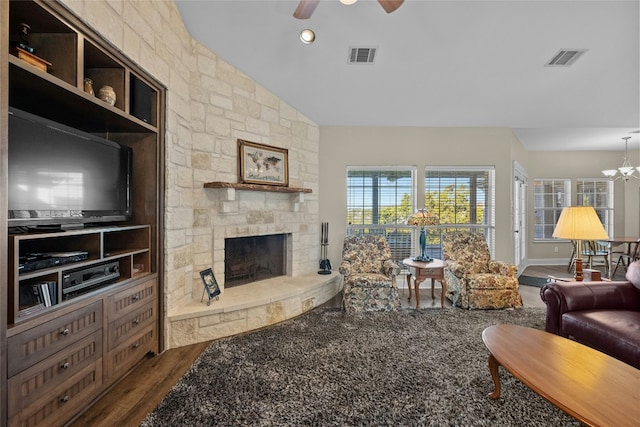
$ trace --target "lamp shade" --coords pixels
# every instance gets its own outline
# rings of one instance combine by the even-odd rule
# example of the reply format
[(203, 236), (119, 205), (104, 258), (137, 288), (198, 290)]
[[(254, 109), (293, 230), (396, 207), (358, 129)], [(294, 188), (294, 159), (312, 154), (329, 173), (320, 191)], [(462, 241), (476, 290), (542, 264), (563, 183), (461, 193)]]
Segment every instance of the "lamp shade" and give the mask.
[(553, 233), (553, 238), (558, 238), (574, 240), (607, 240), (609, 237), (602, 224), (593, 207), (589, 206), (574, 206), (563, 208)]

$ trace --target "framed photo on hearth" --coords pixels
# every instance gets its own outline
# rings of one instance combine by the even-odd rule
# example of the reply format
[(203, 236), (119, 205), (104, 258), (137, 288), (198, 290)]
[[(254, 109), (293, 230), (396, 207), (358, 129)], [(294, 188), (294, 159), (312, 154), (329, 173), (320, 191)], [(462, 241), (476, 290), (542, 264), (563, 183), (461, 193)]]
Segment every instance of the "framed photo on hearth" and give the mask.
[(288, 186), (288, 150), (285, 149), (238, 139), (239, 178), (240, 183), (270, 185), (283, 186)]
[(208, 297), (207, 305), (210, 305), (211, 299), (218, 299), (221, 292), (217, 282), (211, 268), (199, 272), (202, 279), (204, 288), (203, 294), (201, 300), (202, 303), (204, 296), (205, 292)]

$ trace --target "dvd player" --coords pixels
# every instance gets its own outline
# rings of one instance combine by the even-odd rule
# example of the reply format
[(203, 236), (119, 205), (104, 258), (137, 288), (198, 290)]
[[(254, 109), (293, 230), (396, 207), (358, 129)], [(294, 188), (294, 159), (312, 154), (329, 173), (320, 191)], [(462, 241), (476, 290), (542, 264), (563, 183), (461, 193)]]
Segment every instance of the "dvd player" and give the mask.
[(25, 255), (19, 257), (19, 273), (23, 273), (31, 271), (43, 269), (75, 262), (83, 261), (88, 259), (88, 252), (84, 251), (74, 251), (72, 252), (57, 252), (35, 253), (28, 253)]

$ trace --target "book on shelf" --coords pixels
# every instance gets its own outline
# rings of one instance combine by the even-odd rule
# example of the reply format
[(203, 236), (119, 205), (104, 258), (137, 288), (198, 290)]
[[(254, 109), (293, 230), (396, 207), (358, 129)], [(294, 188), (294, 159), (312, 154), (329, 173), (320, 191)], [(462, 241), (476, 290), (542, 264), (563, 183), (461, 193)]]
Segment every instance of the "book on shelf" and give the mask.
[(48, 283), (44, 282), (46, 283), (41, 283), (36, 286), (39, 286), (40, 294), (43, 298), (45, 307), (48, 307), (52, 305), (49, 290)]
[(50, 281), (49, 283), (48, 281), (49, 293), (50, 297), (53, 305), (57, 304), (57, 283), (54, 281)]
[(57, 304), (57, 284), (54, 280), (45, 282), (28, 284), (21, 284), (19, 290), (19, 307), (32, 307), (40, 304), (44, 307), (48, 307)]

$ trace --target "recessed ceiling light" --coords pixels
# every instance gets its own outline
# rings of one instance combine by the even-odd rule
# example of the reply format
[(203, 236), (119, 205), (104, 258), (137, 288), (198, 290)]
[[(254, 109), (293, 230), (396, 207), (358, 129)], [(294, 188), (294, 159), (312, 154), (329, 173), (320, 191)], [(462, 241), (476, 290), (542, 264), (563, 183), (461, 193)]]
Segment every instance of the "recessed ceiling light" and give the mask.
[(356, 0), (340, 0), (341, 3), (347, 5), (351, 5), (358, 1)]
[(300, 39), (303, 43), (308, 44), (310, 44), (314, 42), (316, 37), (314, 32), (310, 29), (305, 29), (301, 31), (300, 35)]

